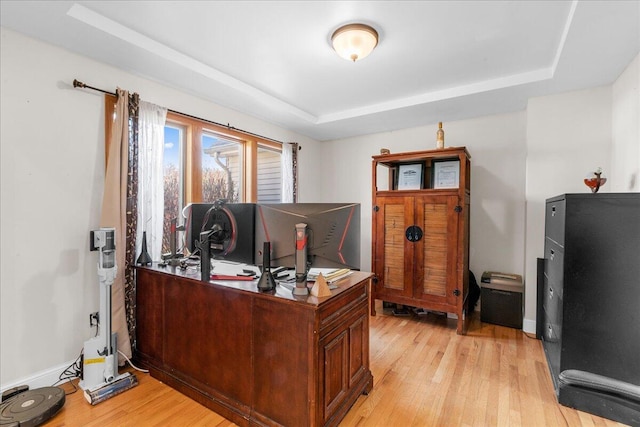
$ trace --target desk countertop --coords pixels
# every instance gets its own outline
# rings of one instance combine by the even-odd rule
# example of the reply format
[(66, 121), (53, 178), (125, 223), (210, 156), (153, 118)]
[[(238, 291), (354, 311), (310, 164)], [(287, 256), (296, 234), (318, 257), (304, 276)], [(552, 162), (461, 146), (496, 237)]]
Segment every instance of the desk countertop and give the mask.
[[(135, 266), (139, 269), (148, 269), (156, 272), (188, 279), (201, 284), (213, 286), (219, 286), (262, 295), (266, 298), (275, 298), (293, 301), (300, 303), (319, 306), (336, 296), (344, 292), (363, 281), (371, 278), (373, 273), (367, 272), (357, 271), (331, 284), (336, 286), (331, 291), (331, 296), (323, 297), (316, 297), (311, 295), (305, 296), (294, 296), (291, 289), (294, 284), (290, 283), (284, 285), (278, 284), (275, 291), (271, 292), (260, 292), (257, 288), (258, 279), (250, 281), (216, 280), (212, 280), (207, 283), (201, 281), (200, 276), (200, 270), (196, 267), (188, 267), (185, 269), (178, 266), (159, 266), (156, 262), (151, 266)], [(307, 285), (310, 289), (313, 283), (308, 281)]]

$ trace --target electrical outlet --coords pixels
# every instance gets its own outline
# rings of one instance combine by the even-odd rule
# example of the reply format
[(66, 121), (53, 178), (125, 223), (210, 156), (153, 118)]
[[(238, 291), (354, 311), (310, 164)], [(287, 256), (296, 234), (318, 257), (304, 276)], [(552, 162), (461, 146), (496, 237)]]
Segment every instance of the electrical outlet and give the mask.
[(90, 321), (90, 327), (97, 326), (99, 325), (99, 312), (92, 312), (94, 313), (90, 313), (89, 317)]

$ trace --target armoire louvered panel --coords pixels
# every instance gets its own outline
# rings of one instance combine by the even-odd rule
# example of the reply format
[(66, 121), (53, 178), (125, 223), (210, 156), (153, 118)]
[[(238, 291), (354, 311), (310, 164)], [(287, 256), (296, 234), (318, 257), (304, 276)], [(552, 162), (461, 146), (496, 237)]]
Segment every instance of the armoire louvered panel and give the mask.
[(446, 296), (447, 284), (447, 280), (448, 252), (449, 250), (447, 228), (448, 221), (447, 212), (447, 202), (442, 203), (423, 204), (424, 218), (424, 223), (422, 227), (424, 231), (423, 262), (424, 267), (422, 285), (422, 293), (429, 295)]
[(385, 287), (393, 289), (403, 289), (405, 276), (404, 272), (405, 254), (404, 241), (405, 243), (405, 231), (406, 227), (404, 218), (405, 212), (403, 200), (401, 204), (385, 204), (384, 209), (384, 220), (385, 234), (384, 257), (385, 261), (384, 274), (384, 281)]

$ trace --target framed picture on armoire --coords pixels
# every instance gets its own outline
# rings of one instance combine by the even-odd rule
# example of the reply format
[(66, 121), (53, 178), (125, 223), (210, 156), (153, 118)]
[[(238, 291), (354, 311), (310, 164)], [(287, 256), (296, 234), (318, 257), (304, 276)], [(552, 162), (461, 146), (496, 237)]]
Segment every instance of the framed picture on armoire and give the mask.
[(417, 190), (422, 189), (423, 178), (424, 174), (424, 163), (413, 163), (411, 164), (404, 164), (398, 165), (396, 187), (397, 190)]
[(454, 188), (459, 188), (460, 168), (460, 164), (459, 160), (449, 160), (445, 161), (433, 161), (433, 189)]

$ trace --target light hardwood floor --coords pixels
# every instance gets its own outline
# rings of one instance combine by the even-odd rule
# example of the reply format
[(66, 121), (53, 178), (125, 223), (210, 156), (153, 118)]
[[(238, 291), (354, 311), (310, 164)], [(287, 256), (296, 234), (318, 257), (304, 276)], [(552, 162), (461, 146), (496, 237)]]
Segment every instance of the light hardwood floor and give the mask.
[[(359, 398), (342, 422), (342, 426), (622, 426), (612, 421), (559, 405), (556, 401), (541, 342), (519, 330), (481, 323), (477, 310), (472, 316), (467, 336), (456, 335), (455, 322), (442, 315), (431, 314), (407, 317), (395, 317), (386, 313), (378, 305), (378, 315), (370, 320), (370, 359), (375, 386), (370, 394)], [(236, 426), (217, 414), (143, 373), (136, 373), (140, 385), (95, 406), (88, 405), (80, 392), (68, 395), (64, 408), (45, 426)], [(71, 384), (64, 384), (65, 390), (72, 390)]]

